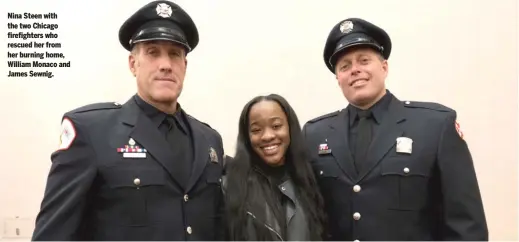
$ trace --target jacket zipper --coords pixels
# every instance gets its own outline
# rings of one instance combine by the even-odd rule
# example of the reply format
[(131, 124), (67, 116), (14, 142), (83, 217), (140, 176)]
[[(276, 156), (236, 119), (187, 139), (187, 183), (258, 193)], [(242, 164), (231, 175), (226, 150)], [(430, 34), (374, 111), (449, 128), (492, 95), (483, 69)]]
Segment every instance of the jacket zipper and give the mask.
[[(282, 241), (284, 241), (279, 233), (276, 231), (271, 227), (265, 223), (263, 223), (264, 226), (271, 231), (276, 234), (277, 237)], [(246, 212), (255, 219), (257, 218), (250, 212)]]

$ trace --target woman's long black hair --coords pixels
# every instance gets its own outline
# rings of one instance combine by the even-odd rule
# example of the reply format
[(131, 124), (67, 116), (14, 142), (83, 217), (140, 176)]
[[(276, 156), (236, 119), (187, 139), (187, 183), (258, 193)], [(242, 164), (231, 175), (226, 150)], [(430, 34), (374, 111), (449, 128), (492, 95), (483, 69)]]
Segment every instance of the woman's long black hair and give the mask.
[[(227, 164), (226, 199), (230, 240), (271, 240), (270, 232), (262, 224), (265, 220), (266, 212), (265, 201), (271, 209), (276, 206), (276, 199), (269, 199), (269, 193), (276, 191), (268, 183), (255, 169), (263, 163), (257, 154), (253, 151), (249, 136), (249, 111), (254, 104), (264, 100), (275, 101), (280, 105), (287, 117), (291, 141), (285, 157), (285, 167), (296, 187), (296, 194), (306, 214), (306, 218), (310, 235), (310, 240), (316, 241), (323, 240), (323, 234), (325, 218), (322, 200), (311, 165), (311, 158), (301, 132), (299, 121), (293, 109), (283, 97), (275, 94), (265, 96), (257, 96), (246, 104), (243, 109), (239, 121), (239, 131), (237, 141), (236, 153), (232, 161)], [(249, 239), (247, 229), (248, 211), (254, 214), (258, 223), (254, 225), (256, 237)]]

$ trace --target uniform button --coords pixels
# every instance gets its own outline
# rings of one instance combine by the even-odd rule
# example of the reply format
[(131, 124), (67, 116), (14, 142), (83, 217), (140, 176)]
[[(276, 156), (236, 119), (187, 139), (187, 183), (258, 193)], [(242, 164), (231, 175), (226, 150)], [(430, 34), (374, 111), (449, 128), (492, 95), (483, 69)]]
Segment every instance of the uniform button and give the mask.
[(134, 184), (138, 186), (142, 183), (141, 182), (139, 178), (135, 178), (134, 180)]
[(189, 196), (187, 195), (188, 194), (184, 195), (184, 200), (186, 203), (189, 199)]
[(188, 234), (192, 234), (192, 229), (189, 225), (186, 230)]
[(281, 188), (284, 192), (286, 189), (285, 187), (281, 187)]
[(354, 221), (355, 220), (360, 220), (361, 216), (361, 214), (357, 212), (353, 214)]
[(360, 192), (361, 190), (361, 186), (357, 185), (356, 184), (353, 188), (353, 191), (356, 192)]
[(324, 174), (323, 173), (322, 169), (320, 172), (320, 175)]
[(221, 177), (220, 179), (219, 177), (219, 183), (223, 182), (222, 181)]
[(406, 167), (403, 169), (404, 173), (409, 173), (410, 171), (410, 169)]
[(404, 103), (409, 105), (410, 103), (410, 101), (407, 101)]
[(358, 240), (354, 240), (354, 242), (361, 242)]

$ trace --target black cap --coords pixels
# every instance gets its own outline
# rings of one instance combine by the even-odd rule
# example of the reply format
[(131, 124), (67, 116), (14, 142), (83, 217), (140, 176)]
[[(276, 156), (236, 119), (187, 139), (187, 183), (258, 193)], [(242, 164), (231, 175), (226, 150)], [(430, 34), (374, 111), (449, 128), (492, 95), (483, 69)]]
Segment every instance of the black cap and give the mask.
[(324, 60), (326, 65), (331, 72), (335, 73), (335, 67), (339, 54), (352, 47), (357, 46), (369, 46), (380, 52), (385, 59), (389, 58), (391, 51), (392, 44), (389, 35), (381, 28), (365, 20), (357, 18), (348, 18), (336, 24), (332, 29), (327, 39), (324, 51)]
[(192, 51), (197, 45), (199, 41), (199, 37), (197, 27), (189, 15), (179, 6), (173, 2), (165, 1), (154, 1), (147, 4), (136, 12), (121, 25), (119, 32), (119, 40), (123, 47), (130, 51), (135, 43), (146, 41), (157, 40), (166, 40), (175, 42), (186, 47), (186, 53)]

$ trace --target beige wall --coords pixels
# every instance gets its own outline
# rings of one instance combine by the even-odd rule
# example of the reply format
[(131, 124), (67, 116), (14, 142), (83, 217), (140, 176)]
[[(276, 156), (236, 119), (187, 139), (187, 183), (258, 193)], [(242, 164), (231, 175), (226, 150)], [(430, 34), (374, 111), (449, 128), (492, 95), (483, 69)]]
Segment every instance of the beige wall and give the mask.
[[(188, 74), (181, 102), (192, 115), (209, 123), (223, 135), (226, 151), (233, 154), (239, 113), (246, 101), (258, 94), (274, 92), (284, 95), (292, 104), (303, 122), (317, 115), (342, 108), (347, 104), (337, 86), (334, 76), (329, 73), (322, 60), (322, 49), (330, 28), (341, 19), (354, 16), (365, 18), (386, 28), (393, 40), (393, 52), (390, 60), (389, 89), (403, 100), (437, 101), (456, 109), (467, 141), (472, 151), (485, 205), (492, 240), (517, 240), (517, 190), (517, 79), (517, 0), (478, 1), (474, 0), (394, 0), (390, 1), (328, 0), (322, 2), (307, 0), (261, 1), (217, 0), (185, 0), (179, 1), (199, 25), (201, 43), (189, 58)], [(8, 235), (18, 226), (22, 235), (30, 235), (43, 193), (50, 162), (50, 154), (58, 145), (61, 114), (69, 109), (92, 102), (107, 101), (123, 102), (135, 92), (134, 80), (127, 69), (127, 54), (118, 43), (117, 32), (122, 21), (147, 0), (125, 1), (121, 0), (77, 2), (73, 1), (6, 0), (0, 2), (0, 9), (5, 11), (43, 13), (54, 11), (60, 19), (46, 22), (58, 23), (62, 51), (72, 63), (72, 68), (54, 70), (56, 78), (50, 79), (7, 79), (6, 64), (0, 65), (0, 107), (2, 111), (0, 145), (2, 152), (0, 172), (0, 236), (9, 241)], [(6, 52), (6, 35), (2, 34), (1, 51)], [(6, 54), (1, 54), (0, 63), (6, 63)], [(7, 31), (5, 24), (1, 24), (3, 34)]]

